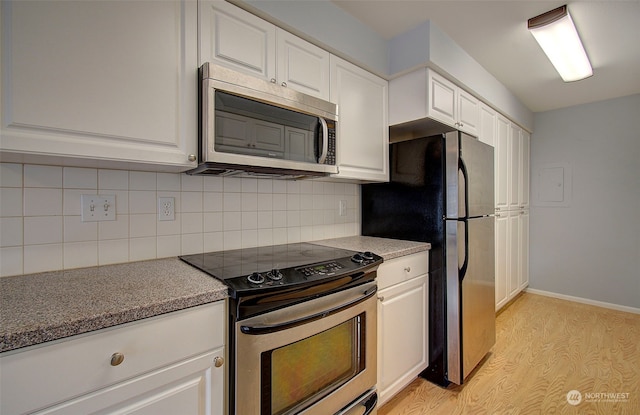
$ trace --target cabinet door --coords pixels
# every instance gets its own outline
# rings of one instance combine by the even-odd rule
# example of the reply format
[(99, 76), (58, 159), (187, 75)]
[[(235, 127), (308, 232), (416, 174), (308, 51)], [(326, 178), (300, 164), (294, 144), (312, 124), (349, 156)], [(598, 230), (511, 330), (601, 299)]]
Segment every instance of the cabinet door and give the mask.
[(212, 62), (221, 65), (268, 80), (276, 81), (276, 29), (274, 25), (261, 19), (254, 15), (224, 1), (214, 0), (198, 1), (199, 8), (199, 55), (198, 60), (200, 65), (206, 62)]
[(330, 100), (330, 53), (283, 30), (277, 29), (277, 82), (295, 90), (326, 100)]
[(478, 136), (479, 132), (480, 117), (479, 100), (472, 95), (457, 87), (457, 107), (456, 120), (458, 129), (474, 136)]
[(496, 210), (507, 210), (509, 206), (509, 191), (511, 179), (511, 163), (510, 134), (511, 130), (509, 120), (498, 114), (496, 127), (497, 126), (495, 147), (494, 151), (495, 185), (495, 202)]
[(337, 160), (340, 172), (332, 177), (370, 181), (389, 181), (388, 156), (388, 139), (387, 106), (388, 82), (342, 59), (331, 55), (331, 101), (338, 104), (337, 141)]
[(529, 214), (528, 210), (523, 210), (519, 212), (519, 221), (518, 219), (519, 232), (519, 290), (522, 291), (528, 286), (529, 282)]
[(378, 380), (379, 404), (381, 405), (409, 383), (428, 365), (428, 278), (426, 274), (420, 277), (393, 286), (379, 292), (378, 321)]
[[(496, 146), (497, 122), (497, 114), (495, 110), (480, 101), (480, 125), (478, 137), (480, 141), (485, 143), (494, 147)], [(495, 154), (495, 148), (494, 150), (494, 156)]]
[(509, 226), (508, 215), (506, 212), (496, 213), (495, 222), (495, 283), (496, 311), (508, 302), (509, 298), (509, 281), (508, 277), (509, 273), (509, 242)]
[(508, 232), (509, 236), (507, 248), (507, 257), (509, 258), (508, 275), (507, 280), (508, 282), (507, 287), (509, 299), (513, 298), (520, 290), (520, 255), (519, 251), (521, 236), (519, 223), (520, 217), (519, 211), (510, 211), (508, 218)]
[(165, 414), (204, 415), (223, 415), (225, 410), (224, 389), (224, 366), (216, 367), (216, 363), (224, 356), (224, 349), (221, 348), (211, 352), (101, 390), (34, 413), (38, 415), (89, 414), (87, 413), (148, 415)]
[(457, 125), (456, 105), (457, 95), (457, 87), (451, 82), (430, 70), (428, 72), (428, 110), (429, 116), (446, 124), (453, 126)]
[(519, 177), (520, 181), (519, 192), (519, 207), (522, 209), (529, 209), (530, 193), (530, 137), (529, 133), (525, 131), (521, 131), (521, 148), (520, 171)]
[(138, 168), (137, 163), (159, 170), (179, 171), (194, 167), (197, 144), (197, 55), (197, 3), (186, 0), (154, 2), (119, 1), (109, 2), (68, 2), (28, 1), (2, 2), (2, 23), (3, 57), (1, 63), (4, 118), (1, 127), (3, 157), (24, 155), (20, 162), (39, 161), (46, 155), (46, 162), (120, 168), (125, 167)]
[(509, 201), (508, 204), (510, 210), (520, 209), (520, 200), (519, 200), (521, 189), (520, 190), (521, 172), (521, 164), (522, 156), (521, 151), (522, 147), (521, 130), (517, 125), (511, 123), (510, 130), (510, 162), (511, 164), (509, 170), (510, 182), (508, 196)]

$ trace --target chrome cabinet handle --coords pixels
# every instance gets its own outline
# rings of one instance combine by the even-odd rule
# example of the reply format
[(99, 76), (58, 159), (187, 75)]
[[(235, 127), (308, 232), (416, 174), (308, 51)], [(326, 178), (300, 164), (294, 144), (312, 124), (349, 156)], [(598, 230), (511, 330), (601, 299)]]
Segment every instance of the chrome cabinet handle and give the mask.
[(218, 368), (222, 366), (223, 366), (224, 362), (224, 358), (219, 356), (216, 356), (213, 361), (214, 362), (214, 366)]
[(276, 79), (275, 78), (271, 78), (270, 81), (272, 83), (276, 83)]
[(378, 300), (382, 302), (384, 301), (384, 296), (380, 296), (379, 298), (378, 296)]
[(287, 83), (286, 82), (282, 82), (281, 85), (281, 86), (286, 87), (287, 87)]
[(188, 161), (193, 162), (197, 160), (196, 156), (194, 154), (190, 154), (189, 156), (188, 154)]
[(120, 353), (121, 352), (117, 352), (112, 354), (110, 363), (112, 367), (113, 366), (117, 366), (121, 364), (124, 360), (124, 354)]

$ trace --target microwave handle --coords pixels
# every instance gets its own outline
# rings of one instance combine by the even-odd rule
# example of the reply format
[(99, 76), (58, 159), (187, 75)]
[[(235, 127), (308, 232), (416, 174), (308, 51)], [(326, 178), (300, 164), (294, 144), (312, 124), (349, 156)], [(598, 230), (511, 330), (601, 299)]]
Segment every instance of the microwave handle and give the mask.
[(323, 140), (322, 147), (322, 152), (318, 159), (318, 163), (323, 165), (327, 157), (328, 151), (328, 128), (327, 123), (325, 119), (321, 117), (320, 117), (318, 118), (322, 126), (322, 136)]

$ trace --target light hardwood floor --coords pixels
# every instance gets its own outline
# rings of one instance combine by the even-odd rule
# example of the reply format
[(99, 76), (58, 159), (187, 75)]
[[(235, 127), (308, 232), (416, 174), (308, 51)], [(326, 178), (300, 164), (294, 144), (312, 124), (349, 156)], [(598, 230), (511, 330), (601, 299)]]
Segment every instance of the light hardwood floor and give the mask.
[[(496, 414), (571, 414), (640, 415), (640, 315), (622, 312), (533, 294), (524, 293), (497, 316), (497, 341), (490, 354), (472, 374), (467, 383), (462, 386), (451, 385), (445, 389), (419, 378), (380, 408), (377, 415)], [(582, 401), (576, 405), (568, 404), (567, 393), (573, 390), (581, 392)]]

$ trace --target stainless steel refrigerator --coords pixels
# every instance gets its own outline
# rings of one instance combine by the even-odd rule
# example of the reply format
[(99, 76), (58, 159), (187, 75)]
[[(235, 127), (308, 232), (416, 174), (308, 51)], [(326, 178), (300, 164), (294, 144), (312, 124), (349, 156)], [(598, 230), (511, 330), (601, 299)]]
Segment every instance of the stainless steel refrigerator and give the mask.
[(493, 148), (464, 133), (455, 131), (446, 133), (394, 143), (390, 145), (390, 182), (362, 185), (362, 235), (430, 242), (432, 246), (429, 258), (429, 366), (421, 376), (446, 387), (450, 382), (461, 384), (495, 344), (494, 187)]

